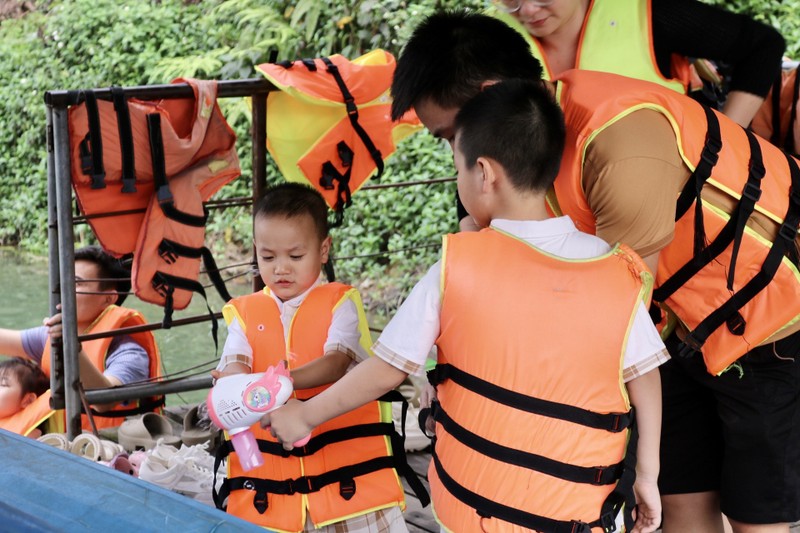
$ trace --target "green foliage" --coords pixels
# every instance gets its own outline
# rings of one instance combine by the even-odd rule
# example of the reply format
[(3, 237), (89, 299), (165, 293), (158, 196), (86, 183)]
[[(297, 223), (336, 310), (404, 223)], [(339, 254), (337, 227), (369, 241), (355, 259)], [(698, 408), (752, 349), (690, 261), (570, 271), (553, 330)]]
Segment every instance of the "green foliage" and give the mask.
[[(177, 77), (236, 79), (257, 77), (254, 66), (275, 57), (289, 60), (337, 53), (352, 58), (379, 47), (397, 54), (415, 26), (427, 15), (446, 8), (483, 9), (483, 0), (37, 0), (33, 13), (0, 22), (0, 83), (4, 87), (0, 128), (0, 244), (17, 245), (42, 254), (46, 249), (46, 164), (44, 91), (53, 90), (165, 83)], [(422, 272), (439, 257), (439, 235), (455, 230), (454, 183), (360, 191), (356, 196), (342, 227), (334, 231), (338, 278), (362, 286), (366, 304), (374, 315), (389, 315)], [(419, 133), (404, 141), (389, 161), (381, 183), (395, 183), (453, 176), (450, 150), (424, 133)], [(766, 0), (705, 0), (772, 24), (787, 38), (787, 55), (800, 58), (800, 9), (797, 2), (770, 2)], [(209, 242), (237, 261), (250, 256), (251, 226), (248, 206), (213, 212), (208, 228)], [(250, 107), (247, 99), (222, 99), (223, 112), (239, 137), (238, 148), (244, 176), (222, 189), (220, 197), (241, 197), (251, 195)], [(268, 182), (282, 180), (271, 161), (268, 168)], [(370, 255), (409, 248), (413, 250), (381, 255)], [(78, 234), (89, 233), (84, 225)]]

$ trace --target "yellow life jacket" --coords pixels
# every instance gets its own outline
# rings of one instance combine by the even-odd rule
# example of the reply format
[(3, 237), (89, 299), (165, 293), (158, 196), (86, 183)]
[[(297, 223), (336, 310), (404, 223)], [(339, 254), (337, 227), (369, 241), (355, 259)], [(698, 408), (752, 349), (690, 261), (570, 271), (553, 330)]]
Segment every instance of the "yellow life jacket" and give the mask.
[[(655, 83), (684, 94), (698, 83), (687, 58), (673, 54), (671, 65), (672, 79), (665, 78), (658, 67), (653, 46), (650, 0), (621, 1), (617, 0), (591, 0), (587, 9), (580, 35), (574, 68), (614, 73)], [(550, 80), (556, 77), (552, 72), (542, 45), (512, 15), (494, 10), (492, 15), (502, 20), (515, 29), (529, 41), (533, 55), (542, 63), (544, 79)]]
[[(314, 430), (308, 444), (287, 454), (271, 435), (256, 424), (252, 428), (265, 455), (265, 464), (246, 473), (242, 471), (237, 456), (230, 446), (217, 456), (217, 463), (228, 452), (228, 477), (216, 501), (222, 501), (229, 491), (227, 511), (250, 522), (278, 531), (295, 532), (304, 530), (307, 512), (316, 528), (392, 506), (405, 506), (404, 494), (397, 472), (414, 475), (405, 461), (404, 451), (392, 424), (390, 403), (374, 401), (322, 424)], [(334, 310), (348, 299), (356, 304), (363, 347), (369, 351), (370, 335), (357, 289), (333, 282), (314, 288), (296, 310), (286, 342), (277, 305), (266, 290), (233, 300), (222, 309), (227, 322), (238, 321), (254, 351), (253, 372), (261, 372), (283, 360), (288, 360), (288, 368), (297, 368), (322, 356)], [(294, 397), (302, 400), (310, 398), (328, 387), (294, 391)], [(417, 486), (427, 495), (417, 480)]]
[(330, 207), (335, 210), (340, 218), (344, 207), (350, 204), (351, 198), (374, 172), (378, 179), (384, 170), (384, 162), (395, 150), (396, 143), (422, 127), (412, 110), (395, 123), (391, 119), (389, 90), (395, 67), (395, 59), (389, 52), (377, 49), (351, 61), (338, 54), (328, 57), (290, 62), (260, 64), (256, 68), (281, 90), (269, 93), (267, 100), (267, 147), (286, 180), (310, 184), (321, 193)]
[(46, 429), (42, 433), (61, 432), (64, 430), (59, 429), (55, 420), (59, 417), (53, 417), (57, 412), (50, 407), (50, 391), (48, 390), (37, 398), (36, 400), (18, 412), (13, 415), (0, 419), (0, 428), (23, 436), (27, 436), (34, 430), (42, 424), (47, 423)]
[[(800, 214), (800, 170), (797, 160), (718, 113), (687, 97), (646, 82), (599, 72), (569, 71), (560, 77), (556, 94), (567, 124), (567, 138), (561, 169), (554, 186), (558, 205), (553, 210), (570, 216), (582, 232), (595, 233), (595, 219), (583, 191), (582, 166), (588, 144), (603, 129), (637, 109), (651, 109), (663, 114), (673, 127), (682, 159), (693, 173), (677, 200), (674, 240), (661, 251), (653, 299), (680, 320), (689, 332), (682, 355), (702, 351), (709, 373), (719, 374), (746, 352), (800, 320), (800, 272), (788, 254), (795, 248)], [(754, 210), (781, 226), (777, 234), (770, 240), (747, 224)], [(737, 205), (732, 212), (718, 198), (728, 198)], [(714, 189), (718, 195), (702, 195), (698, 191)]]
[[(160, 411), (160, 407), (164, 404), (164, 397), (160, 396), (119, 404), (109, 411), (100, 413), (92, 411), (95, 423), (98, 429), (120, 425), (124, 420), (126, 416), (151, 411)], [(145, 324), (146, 322), (140, 313), (131, 309), (112, 305), (106, 308), (85, 333), (109, 332), (117, 329)], [(128, 334), (132, 339), (146, 350), (149, 358), (149, 378), (161, 377), (161, 367), (160, 354), (154, 338), (151, 331)], [(105, 366), (107, 353), (113, 337), (104, 337), (98, 339), (82, 342), (82, 348), (94, 366), (103, 373)], [(43, 353), (41, 365), (44, 372), (50, 376), (51, 362), (50, 341), (49, 336)], [(92, 430), (87, 416), (82, 414), (82, 427), (86, 430)]]
[(203, 205), (217, 190), (240, 174), (234, 134), (217, 106), (217, 82), (178, 78), (174, 83), (187, 83), (192, 89), (193, 97), (149, 101), (127, 98), (121, 88), (111, 88), (112, 101), (100, 101), (92, 90), (83, 92), (84, 102), (69, 108), (69, 120), (72, 182), (81, 212), (85, 215), (104, 249), (117, 256), (133, 253), (132, 287), (139, 299), (165, 307), (165, 327), (170, 327), (172, 310), (186, 308), (194, 292), (205, 293), (198, 280), (201, 257), (224, 301), (229, 298), (210, 253), (203, 245), (207, 213)]
[[(571, 260), (556, 257), (497, 229), (485, 229), (480, 232), (448, 235), (444, 238), (440, 335), (437, 340), (438, 364), (430, 376), (437, 386), (438, 406), (433, 409), (437, 430), (429, 479), (436, 518), (450, 532), (582, 531), (612, 525), (623, 506), (632, 511), (636, 442), (634, 418), (622, 378), (622, 365), (629, 333), (638, 307), (648, 299), (653, 279), (639, 257), (624, 245), (617, 245), (609, 253), (589, 259)], [(488, 284), (475, 291), (475, 280), (507, 280)]]

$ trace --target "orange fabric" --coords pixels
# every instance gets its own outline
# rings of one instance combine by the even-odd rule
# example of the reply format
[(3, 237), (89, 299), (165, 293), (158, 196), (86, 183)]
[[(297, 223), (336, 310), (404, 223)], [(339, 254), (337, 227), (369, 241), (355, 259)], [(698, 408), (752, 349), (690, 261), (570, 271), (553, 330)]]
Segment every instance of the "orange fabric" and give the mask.
[[(582, 161), (591, 140), (608, 126), (635, 109), (645, 108), (654, 109), (668, 118), (673, 126), (684, 161), (692, 169), (699, 160), (707, 128), (705, 116), (700, 105), (689, 98), (645, 82), (597, 72), (569, 71), (559, 81), (559, 100), (568, 125), (566, 146), (561, 170), (554, 185), (560, 211), (571, 216), (580, 230), (594, 234), (596, 227), (595, 218), (584, 194)], [(732, 335), (725, 327), (718, 328), (709, 338), (702, 350), (709, 373), (718, 374), (745, 353), (779, 331), (800, 316), (800, 286), (795, 268), (785, 259), (770, 285), (740, 310), (747, 324), (745, 336)], [(690, 280), (666, 301), (665, 305), (690, 331), (731, 296), (726, 285), (731, 246)], [(717, 112), (723, 144), (719, 159), (706, 186), (737, 200), (747, 178), (750, 152), (744, 129)], [(755, 209), (779, 222), (786, 212), (791, 181), (785, 156), (780, 150), (762, 139), (758, 139), (767, 173), (761, 183), (762, 194)], [(675, 238), (661, 251), (656, 283), (661, 284), (693, 256), (694, 213), (692, 208), (675, 225)], [(734, 289), (742, 288), (758, 271), (769, 249), (748, 226), (743, 238), (735, 272)], [(713, 195), (703, 194), (706, 240), (712, 241), (728, 217), (712, 210)]]
[[(798, 99), (798, 94), (795, 88), (797, 68), (782, 70), (780, 85), (779, 108), (780, 128), (775, 143), (780, 147), (784, 147), (788, 136), (791, 130), (795, 142), (788, 149), (794, 152), (798, 151), (798, 140), (800, 140), (800, 123), (796, 119), (792, 122), (792, 106)], [(763, 103), (752, 120), (751, 127), (754, 132), (765, 139), (772, 140), (775, 128), (773, 121), (773, 106), (772, 101), (775, 84), (765, 98)]]
[[(265, 291), (233, 299), (230, 303), (245, 322), (246, 337), (254, 350), (253, 372), (261, 372), (283, 360), (288, 360), (289, 369), (299, 367), (322, 356), (334, 308), (353, 289), (338, 282), (315, 287), (296, 311), (286, 344), (277, 304)], [(327, 485), (316, 493), (287, 495), (268, 494), (268, 509), (261, 515), (253, 506), (253, 492), (246, 490), (231, 491), (228, 501), (228, 512), (256, 524), (280, 531), (303, 531), (307, 511), (315, 525), (319, 526), (339, 521), (348, 517), (404, 503), (403, 491), (394, 470), (384, 469), (355, 478), (356, 492), (349, 501), (340, 496), (338, 483)], [(265, 479), (282, 480), (315, 475), (370, 459), (390, 455), (388, 438), (378, 436), (329, 444), (315, 454), (303, 458), (274, 456), (264, 453), (265, 465), (244, 473), (234, 452), (229, 457), (228, 478), (244, 476)], [(379, 402), (370, 402), (362, 407), (327, 422), (314, 430), (312, 437), (334, 429), (382, 421)], [(306, 399), (326, 389), (324, 387), (294, 392), (298, 399)], [(270, 434), (256, 425), (251, 428), (258, 439), (276, 442)]]
[[(145, 320), (138, 311), (122, 307), (111, 305), (98, 317), (86, 333), (107, 332), (122, 328), (146, 324)], [(157, 377), (161, 375), (161, 367), (160, 354), (153, 335), (150, 331), (128, 334), (134, 341), (144, 348), (150, 358), (149, 377)], [(98, 339), (82, 342), (82, 348), (94, 366), (104, 372), (107, 352), (113, 337), (105, 337)], [(124, 417), (97, 417), (93, 418), (98, 429), (120, 425), (124, 421)], [(50, 341), (49, 336), (43, 353), (41, 367), (46, 374), (50, 375), (51, 364)], [(82, 415), (82, 427), (86, 430), (92, 430), (87, 415)], [(136, 402), (130, 402), (126, 405), (117, 405), (114, 410), (126, 410), (131, 408)]]
[(0, 428), (15, 433), (26, 436), (55, 412), (50, 406), (50, 391), (48, 390), (40, 396), (33, 402), (20, 411), (11, 416), (0, 419)]
[[(438, 360), (509, 391), (602, 413), (624, 413), (631, 408), (620, 376), (628, 332), (645, 293), (643, 272), (647, 272), (640, 258), (623, 245), (604, 256), (584, 261), (563, 260), (543, 252), (518, 239), (491, 229), (445, 236), (441, 332), (437, 340)], [(490, 400), (447, 379), (437, 386), (439, 403), (450, 418), (473, 433), (504, 446), (579, 466), (612, 465), (624, 458), (628, 431), (613, 433), (522, 411)], [(465, 488), (500, 504), (557, 520), (580, 520), (588, 523), (599, 518), (601, 506), (614, 487), (573, 483), (484, 456), (460, 442), (437, 423), (435, 451), (448, 475)], [(449, 531), (521, 532), (529, 530), (496, 518), (484, 518), (445, 490), (433, 464), (428, 472), (436, 516)], [(477, 280), (481, 280), (481, 290), (475, 290)]]
[[(146, 116), (152, 113), (160, 113), (166, 174), (169, 178), (207, 159), (235, 157), (235, 135), (226, 122), (216, 101), (217, 86), (215, 81), (204, 81), (189, 79), (175, 79), (174, 83), (188, 83), (194, 91), (194, 98), (165, 99), (160, 101), (146, 101), (130, 98), (128, 104), (134, 147), (137, 193), (121, 193), (122, 162), (117, 117), (112, 101), (97, 101), (101, 129), (106, 188), (91, 189), (91, 177), (82, 172), (80, 146), (89, 132), (86, 103), (70, 107), (68, 115), (72, 180), (81, 212), (86, 215), (132, 210), (142, 212), (122, 216), (89, 218), (89, 222), (104, 248), (112, 254), (121, 255), (135, 251), (137, 233), (144, 219), (144, 210), (150, 202), (153, 192), (153, 169)], [(207, 200), (219, 187), (203, 191), (203, 199)]]

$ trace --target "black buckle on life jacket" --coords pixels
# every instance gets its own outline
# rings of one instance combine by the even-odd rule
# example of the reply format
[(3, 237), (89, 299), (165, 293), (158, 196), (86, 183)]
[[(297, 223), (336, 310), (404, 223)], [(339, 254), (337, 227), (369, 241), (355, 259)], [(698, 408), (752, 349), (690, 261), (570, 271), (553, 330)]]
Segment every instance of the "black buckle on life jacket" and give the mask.
[(746, 327), (746, 322), (742, 315), (738, 311), (731, 316), (727, 318), (726, 323), (728, 329), (731, 334), (735, 335), (740, 336), (744, 335)]
[(268, 495), (267, 491), (263, 489), (260, 490), (255, 487), (255, 485), (249, 480), (244, 483), (244, 488), (250, 490), (254, 490), (255, 492), (253, 500), (253, 506), (260, 514), (264, 514), (268, 508), (269, 505), (268, 500)]
[(779, 236), (784, 239), (791, 242), (795, 240), (797, 236), (798, 232), (797, 228), (787, 224), (783, 223), (780, 227), (778, 233)]
[(601, 515), (599, 519), (599, 524), (603, 529), (604, 533), (610, 533), (616, 530), (616, 524), (615, 515), (612, 511)]
[[(747, 199), (753, 202), (753, 203), (757, 203), (760, 198), (762, 194), (762, 189), (756, 184), (748, 181), (745, 185), (742, 191), (742, 197)], [(760, 172), (763, 178), (764, 170), (763, 165), (759, 164)], [(754, 174), (758, 173), (758, 169), (754, 170)]]
[(344, 500), (348, 501), (355, 495), (356, 489), (356, 484), (354, 479), (350, 479), (339, 482), (340, 487), (339, 490), (340, 495)]
[(168, 204), (174, 201), (173, 195), (172, 195), (168, 184), (165, 183), (157, 188), (156, 193), (157, 201), (161, 204)]
[(591, 528), (588, 523), (574, 520), (570, 522), (572, 527), (569, 533), (591, 533)]
[(166, 263), (171, 264), (176, 263), (178, 256), (175, 249), (172, 247), (171, 243), (166, 240), (162, 240), (159, 244), (158, 249), (158, 254)]
[(712, 167), (715, 166), (719, 158), (719, 152), (722, 147), (721, 139), (715, 136), (707, 134), (704, 148), (701, 153), (701, 160)]
[(702, 346), (698, 340), (694, 338), (693, 333), (689, 333), (683, 341), (681, 342), (679, 351), (678, 352), (679, 357), (684, 358), (688, 358), (693, 356), (701, 350)]

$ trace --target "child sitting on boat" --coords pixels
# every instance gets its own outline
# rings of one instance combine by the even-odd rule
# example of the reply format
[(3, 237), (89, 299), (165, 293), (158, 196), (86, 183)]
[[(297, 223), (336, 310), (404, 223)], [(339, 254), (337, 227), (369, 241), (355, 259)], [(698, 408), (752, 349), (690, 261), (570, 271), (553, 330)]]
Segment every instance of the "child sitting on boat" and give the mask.
[[(296, 398), (311, 399), (344, 375), (350, 366), (369, 358), (370, 335), (358, 290), (341, 283), (323, 281), (320, 268), (330, 260), (331, 237), (329, 233), (327, 205), (319, 192), (298, 183), (284, 183), (268, 189), (254, 207), (254, 241), (259, 273), (266, 287), (261, 291), (231, 300), (223, 309), (228, 334), (219, 365), (211, 375), (216, 378), (237, 373), (263, 372), (269, 367), (285, 360), (293, 378)], [(288, 455), (268, 430), (254, 427), (265, 464), (246, 472), (229, 444), (228, 478), (220, 491), (219, 503), (228, 496), (227, 512), (264, 527), (289, 532), (312, 531), (368, 531), (407, 532), (402, 513), (404, 494), (395, 468), (403, 460), (392, 456), (390, 442), (394, 429), (388, 407), (374, 400), (343, 413), (316, 429), (308, 445)]]
[[(624, 514), (627, 531), (654, 532), (661, 517), (657, 485), (660, 420), (660, 384), (658, 366), (666, 350), (644, 307), (653, 281), (640, 257), (623, 245), (611, 246), (594, 236), (579, 232), (569, 216), (551, 218), (546, 207), (546, 195), (558, 172), (565, 141), (564, 117), (554, 99), (540, 83), (515, 80), (488, 86), (454, 114), (439, 113), (440, 133), (454, 145), (459, 197), (483, 231), (445, 235), (441, 260), (420, 280), (372, 348), (377, 356), (364, 361), (327, 390), (305, 402), (290, 401), (261, 419), (287, 448), (318, 425), (396, 387), (409, 373), (422, 374), (431, 345), (437, 344), (437, 367), (428, 375), (437, 386), (438, 404), (432, 409), (436, 435), (429, 477), (435, 515), (446, 531), (587, 531), (600, 527), (609, 532)], [(633, 529), (631, 511), (636, 507), (637, 528)]]
[(49, 405), (49, 394), (44, 394), (49, 390), (50, 384), (49, 379), (37, 364), (32, 361), (17, 357), (13, 357), (0, 362), (0, 428), (25, 436), (37, 438), (43, 433), (37, 428), (54, 413)]

